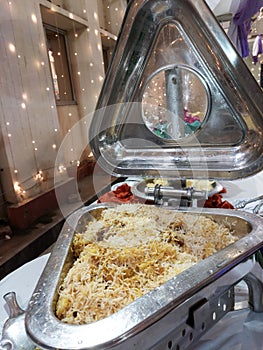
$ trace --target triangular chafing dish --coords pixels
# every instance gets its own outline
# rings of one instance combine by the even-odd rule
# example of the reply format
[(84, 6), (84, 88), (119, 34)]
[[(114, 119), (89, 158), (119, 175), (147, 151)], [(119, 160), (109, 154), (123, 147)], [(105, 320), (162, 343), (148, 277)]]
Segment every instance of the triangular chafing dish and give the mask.
[(99, 163), (107, 172), (117, 175), (140, 175), (151, 177), (163, 175), (167, 177), (214, 178), (232, 179), (249, 176), (261, 170), (263, 161), (263, 144), (262, 140), (263, 124), (263, 94), (259, 86), (204, 1), (148, 1), (131, 1), (125, 17), (114, 55), (101, 92), (90, 130), (90, 144), (95, 157)]

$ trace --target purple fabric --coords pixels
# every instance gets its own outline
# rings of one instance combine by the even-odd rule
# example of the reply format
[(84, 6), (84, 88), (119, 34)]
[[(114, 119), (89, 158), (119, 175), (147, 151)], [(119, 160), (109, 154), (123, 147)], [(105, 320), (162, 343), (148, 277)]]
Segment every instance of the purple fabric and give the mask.
[(237, 26), (238, 34), (239, 44), (242, 57), (246, 57), (249, 56), (250, 52), (249, 46), (247, 38), (250, 31), (251, 21), (252, 20), (248, 19), (241, 24)]
[(263, 5), (263, 0), (241, 0), (239, 7), (231, 22), (228, 34), (233, 43), (243, 58), (249, 56), (250, 52), (247, 38), (250, 31), (251, 25), (251, 19), (259, 10)]
[(259, 10), (262, 6), (263, 8), (263, 0), (241, 0), (237, 13), (234, 16), (233, 20), (236, 25), (242, 25), (246, 20), (250, 20)]
[(262, 41), (262, 37), (263, 36), (259, 35), (258, 48), (258, 54), (259, 54), (263, 53)]

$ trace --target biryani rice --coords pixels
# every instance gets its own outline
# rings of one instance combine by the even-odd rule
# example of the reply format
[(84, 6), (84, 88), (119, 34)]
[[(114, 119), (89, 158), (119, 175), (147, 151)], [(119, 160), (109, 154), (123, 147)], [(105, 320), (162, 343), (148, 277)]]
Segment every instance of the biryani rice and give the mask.
[(168, 280), (199, 261), (211, 255), (237, 240), (228, 227), (215, 222), (206, 216), (189, 214), (162, 208), (140, 204), (123, 204), (113, 208), (108, 208), (103, 211), (99, 220), (89, 222), (85, 233), (76, 233), (73, 240), (72, 248), (76, 259), (59, 289), (59, 296), (56, 307), (56, 315), (61, 321), (72, 324), (84, 324), (93, 322), (109, 316), (143, 295), (164, 283)]

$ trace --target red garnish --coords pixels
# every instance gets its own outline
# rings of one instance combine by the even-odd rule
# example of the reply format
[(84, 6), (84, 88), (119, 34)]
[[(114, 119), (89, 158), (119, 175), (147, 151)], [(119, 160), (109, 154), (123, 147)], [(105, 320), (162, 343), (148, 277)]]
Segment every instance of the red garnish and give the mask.
[(225, 193), (227, 192), (225, 188), (223, 188), (220, 192), (209, 197), (208, 198), (205, 202), (204, 205), (204, 207), (209, 208), (217, 208), (230, 209), (234, 209), (234, 207), (231, 203), (227, 201), (222, 199), (222, 195), (219, 193)]
[(142, 202), (140, 199), (133, 195), (132, 191), (131, 193), (131, 188), (127, 183), (123, 183), (123, 184), (119, 186), (113, 191), (108, 192), (103, 195), (98, 199), (98, 203), (112, 202), (121, 203), (125, 203), (129, 202), (130, 203), (137, 203)]

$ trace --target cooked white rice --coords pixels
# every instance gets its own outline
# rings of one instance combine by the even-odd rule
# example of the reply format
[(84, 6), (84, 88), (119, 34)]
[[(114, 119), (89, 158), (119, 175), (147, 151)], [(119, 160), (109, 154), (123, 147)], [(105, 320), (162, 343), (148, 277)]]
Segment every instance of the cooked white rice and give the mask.
[(237, 240), (228, 228), (215, 222), (206, 216), (196, 215), (140, 204), (123, 204), (113, 208), (104, 209), (100, 220), (89, 222), (85, 233), (75, 233), (72, 249), (76, 257), (76, 261), (68, 273), (60, 288), (56, 312), (58, 318), (64, 322), (76, 324), (90, 323), (108, 316), (150, 291), (199, 261), (211, 255)]

